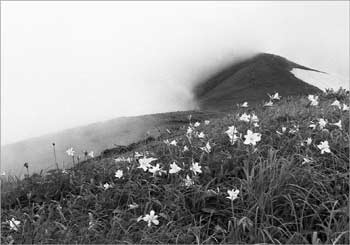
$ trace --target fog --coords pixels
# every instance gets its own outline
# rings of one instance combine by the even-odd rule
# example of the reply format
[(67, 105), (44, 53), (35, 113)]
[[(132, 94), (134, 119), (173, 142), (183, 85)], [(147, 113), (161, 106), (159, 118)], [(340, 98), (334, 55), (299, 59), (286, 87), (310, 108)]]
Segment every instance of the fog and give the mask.
[(66, 2), (11, 2), (1, 2), (1, 145), (48, 133), (117, 117), (190, 109), (195, 107), (191, 90), (193, 85), (227, 63), (261, 52), (269, 52), (284, 56), (303, 65), (349, 78), (349, 2), (307, 2), (303, 1), (293, 2), (181, 2)]

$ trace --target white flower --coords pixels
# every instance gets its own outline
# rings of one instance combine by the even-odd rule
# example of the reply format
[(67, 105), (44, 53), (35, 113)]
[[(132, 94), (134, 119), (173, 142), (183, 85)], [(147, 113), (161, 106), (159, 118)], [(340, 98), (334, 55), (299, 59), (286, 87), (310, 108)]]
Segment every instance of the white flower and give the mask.
[(229, 127), (227, 131), (224, 132), (229, 136), (231, 144), (233, 144), (240, 138), (236, 135), (238, 132), (235, 126), (230, 126), (232, 127)]
[(340, 103), (337, 99), (330, 105), (338, 107), (340, 110), (341, 108), (341, 104)]
[(316, 124), (312, 123), (309, 125), (309, 128), (315, 129), (316, 128)]
[(232, 201), (236, 199), (237, 199), (238, 195), (240, 191), (237, 189), (238, 190), (233, 189), (232, 190), (228, 190), (227, 192), (229, 196), (225, 198), (231, 199), (230, 200)]
[(198, 136), (198, 138), (203, 138), (201, 139), (205, 138), (205, 135), (202, 131)]
[(189, 139), (192, 137), (193, 129), (190, 125), (187, 130), (186, 135)]
[(108, 183), (105, 183), (103, 186), (105, 190), (106, 190), (112, 187), (113, 186)]
[(255, 116), (254, 112), (251, 116), (251, 122), (255, 123), (259, 122), (259, 120), (257, 116), (256, 114)]
[(115, 177), (117, 178), (121, 178), (123, 175), (123, 171), (121, 170), (117, 170), (115, 173)]
[(309, 163), (313, 162), (312, 161), (312, 159), (307, 158), (303, 158), (303, 160), (302, 164)]
[(139, 205), (135, 203), (130, 204), (128, 205), (129, 207), (129, 209), (135, 209), (139, 207)]
[(153, 173), (155, 175), (158, 173), (160, 176), (163, 171), (161, 170), (163, 169), (161, 169), (159, 164), (157, 162), (156, 166), (152, 166), (149, 170), (149, 172)]
[(193, 185), (194, 183), (194, 181), (187, 175), (186, 174), (186, 179), (184, 181), (185, 186), (187, 186), (188, 187)]
[(275, 131), (280, 135), (281, 135), (285, 133), (287, 129), (287, 128), (283, 126), (281, 127), (282, 131), (283, 132)]
[(193, 130), (193, 128), (189, 126), (187, 130), (186, 134), (192, 134)]
[(133, 160), (129, 157), (127, 158), (123, 157), (119, 157), (115, 159), (114, 158), (115, 162), (123, 162), (123, 161), (131, 163), (130, 162)]
[(74, 151), (72, 147), (66, 150), (67, 155), (72, 156), (74, 156), (75, 151)]
[(150, 162), (157, 160), (157, 158), (149, 157), (151, 158), (142, 157), (144, 158), (140, 158), (139, 161), (140, 166), (136, 168), (142, 168), (145, 172), (150, 168), (153, 166), (149, 164), (152, 163)]
[(189, 148), (185, 145), (183, 149), (183, 152), (189, 151)]
[(169, 173), (172, 174), (176, 173), (182, 170), (174, 161), (171, 165), (170, 163), (170, 168)]
[(270, 100), (269, 102), (265, 102), (263, 106), (266, 107), (272, 107), (273, 106), (273, 102)]
[(135, 203), (130, 204), (128, 205), (129, 207), (129, 209), (135, 209), (139, 207), (139, 205)]
[(88, 155), (89, 157), (93, 158), (94, 156), (94, 152), (92, 151), (90, 151)]
[(293, 125), (293, 129), (292, 127), (289, 131), (289, 133), (294, 134), (298, 132), (299, 130), (299, 126), (295, 125)]
[(322, 143), (321, 141), (319, 145), (316, 146), (321, 150), (321, 154), (325, 153), (323, 152), (329, 153), (331, 152), (329, 146), (328, 141), (322, 141)]
[(278, 92), (275, 93), (275, 94), (271, 96), (271, 95), (268, 94), (268, 95), (270, 98), (270, 100), (280, 100), (281, 96), (280, 97)]
[(18, 231), (18, 229), (21, 223), (20, 221), (13, 218), (12, 219), (8, 221), (9, 225), (10, 225), (10, 229), (16, 231)]
[(327, 121), (322, 118), (320, 120), (319, 118), (319, 123), (320, 129), (322, 129), (327, 125)]
[(311, 145), (312, 141), (312, 138), (310, 137), (308, 137), (306, 141), (307, 146), (308, 145)]
[(254, 133), (250, 130), (247, 130), (247, 134), (244, 136), (245, 138), (244, 144), (250, 144), (254, 146), (257, 145), (255, 144), (261, 140), (261, 134), (259, 133)]
[(201, 149), (207, 153), (209, 154), (211, 151), (211, 147), (209, 143), (209, 141), (208, 141), (205, 146), (206, 147), (200, 147), (200, 149)]
[(146, 216), (142, 218), (143, 221), (148, 222), (148, 226), (150, 227), (152, 223), (156, 225), (160, 224), (159, 223), (158, 219), (158, 215), (155, 215), (155, 211), (153, 209), (152, 211), (151, 209), (150, 214), (144, 215)]
[(330, 124), (336, 126), (340, 129), (342, 129), (342, 124), (340, 119), (337, 123), (332, 123)]
[(240, 104), (240, 107), (245, 108), (249, 107), (248, 106), (248, 102), (244, 102), (241, 106)]
[(309, 94), (308, 98), (311, 103), (312, 106), (317, 106), (319, 102), (318, 101), (318, 96), (310, 95)]
[(228, 127), (228, 130), (224, 132), (229, 136), (232, 135), (236, 133), (238, 133), (238, 132), (235, 126), (232, 126)]
[(197, 163), (192, 163), (192, 167), (191, 165), (190, 170), (194, 172), (195, 175), (197, 175), (197, 173), (202, 173), (201, 166), (199, 166), (199, 163), (195, 162)]
[(206, 192), (207, 194), (212, 195), (217, 195), (221, 192), (220, 191), (219, 187), (217, 187), (217, 190), (212, 189), (208, 189)]
[(349, 106), (348, 106), (345, 104), (343, 104), (343, 106), (342, 110), (344, 111), (348, 111), (349, 110)]
[(167, 139), (163, 141), (165, 144), (169, 146), (170, 145), (177, 146), (177, 141), (176, 140), (172, 140), (171, 142)]
[(200, 122), (196, 122), (194, 125), (194, 127), (199, 127), (200, 126)]
[(250, 122), (250, 115), (249, 115), (245, 113), (244, 113), (240, 116), (239, 120), (242, 121), (246, 122)]
[(207, 125), (211, 122), (208, 120), (206, 120), (204, 121), (205, 125)]

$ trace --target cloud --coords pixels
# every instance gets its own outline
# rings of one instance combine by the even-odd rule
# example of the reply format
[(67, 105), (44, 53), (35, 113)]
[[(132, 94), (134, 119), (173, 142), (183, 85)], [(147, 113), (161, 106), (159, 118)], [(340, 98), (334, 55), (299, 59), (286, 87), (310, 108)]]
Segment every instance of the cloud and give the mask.
[(44, 2), (18, 3), (4, 2), (1, 9), (2, 65), (2, 144), (67, 128), (121, 116), (190, 109), (194, 106), (190, 89), (194, 84), (228, 63), (260, 51), (279, 54), (304, 65), (345, 76), (349, 76), (349, 21), (349, 2), (332, 3), (328, 2), (290, 2), (286, 3), (272, 2), (132, 2)]

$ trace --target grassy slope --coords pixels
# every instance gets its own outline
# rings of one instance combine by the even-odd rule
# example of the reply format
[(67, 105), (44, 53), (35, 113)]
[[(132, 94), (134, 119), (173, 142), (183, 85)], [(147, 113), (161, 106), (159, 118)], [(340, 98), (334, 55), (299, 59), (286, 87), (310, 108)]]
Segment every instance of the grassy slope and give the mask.
[[(203, 124), (197, 129), (207, 134), (205, 139), (192, 138), (191, 144), (185, 136), (186, 126), (169, 135), (163, 134), (161, 139), (134, 145), (123, 156), (132, 156), (135, 151), (142, 152), (159, 159), (158, 163), (167, 171), (173, 160), (184, 169), (179, 174), (156, 176), (139, 169), (137, 161), (115, 163), (116, 153), (82, 163), (66, 173), (54, 171), (45, 176), (33, 176), (17, 183), (2, 182), (2, 228), (1, 239), (2, 243), (13, 241), (17, 243), (217, 243), (325, 243), (349, 244), (349, 211), (349, 112), (344, 112), (331, 105), (336, 95), (322, 95), (319, 107), (310, 107), (305, 96), (284, 99), (272, 108), (253, 108), (260, 120), (260, 127), (256, 128), (237, 119), (237, 113), (246, 112), (253, 109), (239, 109), (220, 119), (212, 120), (208, 126)], [(262, 138), (255, 148), (245, 145), (241, 140), (232, 146), (225, 132), (232, 124), (244, 135), (249, 128), (262, 134)], [(328, 124), (325, 130), (308, 128), (310, 121), (316, 122), (317, 118), (324, 118), (331, 122), (342, 120), (343, 130)], [(139, 216), (147, 214), (154, 209), (161, 224), (148, 227), (145, 221), (136, 222)], [(320, 154), (317, 144), (328, 139), (332, 153)], [(18, 232), (11, 231), (6, 221), (14, 217), (21, 222)], [(200, 163), (203, 172), (196, 176), (189, 170), (192, 160)], [(240, 189), (239, 198), (231, 202), (227, 197), (227, 190)], [(300, 130), (294, 134), (288, 132), (280, 135), (275, 132), (285, 126), (288, 131), (298, 124)], [(161, 141), (166, 138), (177, 138), (178, 146), (169, 147)], [(196, 184), (188, 188), (182, 184), (186, 175), (191, 176)], [(209, 140), (213, 150), (208, 154), (200, 149)], [(114, 178), (114, 172), (120, 168), (125, 172), (122, 179)], [(301, 146), (301, 142), (310, 136), (313, 140), (311, 146)], [(348, 97), (337, 95), (340, 100), (349, 104)], [(102, 185), (107, 182), (114, 185), (106, 191)], [(314, 160), (309, 163), (302, 164), (304, 156)], [(135, 209), (127, 208), (132, 202), (140, 206)], [(182, 146), (187, 145), (191, 151), (183, 153)]]
[[(124, 117), (67, 130), (57, 133), (30, 139), (1, 147), (1, 170), (14, 175), (19, 176), (25, 173), (23, 167), (24, 161), (30, 164), (32, 173), (54, 168), (55, 166), (52, 147), (52, 142), (56, 143), (57, 160), (60, 167), (64, 166), (68, 168), (71, 164), (71, 158), (64, 153), (69, 147), (73, 147), (83, 160), (83, 152), (93, 150), (96, 155), (107, 148), (115, 147), (113, 145), (127, 145), (145, 138), (150, 135), (155, 137), (159, 134), (158, 129), (164, 129), (164, 127), (175, 127), (183, 124), (187, 122), (187, 117), (189, 113), (200, 118), (203, 112), (173, 112), (131, 117)], [(215, 116), (219, 113), (211, 113), (209, 117)]]

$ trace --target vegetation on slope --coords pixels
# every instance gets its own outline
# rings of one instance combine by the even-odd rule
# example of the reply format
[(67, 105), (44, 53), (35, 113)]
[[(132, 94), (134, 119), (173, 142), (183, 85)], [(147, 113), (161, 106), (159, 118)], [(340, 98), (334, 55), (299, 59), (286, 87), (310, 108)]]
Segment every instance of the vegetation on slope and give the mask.
[[(188, 113), (192, 113), (196, 117), (201, 118), (204, 113), (199, 111), (185, 112), (179, 112), (161, 113), (148, 115), (129, 117), (123, 117), (103, 122), (96, 123), (76, 128), (70, 129), (57, 133), (30, 139), (13, 144), (2, 146), (1, 153), (2, 170), (13, 175), (19, 176), (23, 174), (23, 163), (28, 162), (31, 166), (31, 173), (38, 172), (43, 169), (47, 170), (55, 167), (55, 162), (52, 153), (52, 141), (56, 144), (57, 161), (60, 167), (67, 167), (71, 166), (71, 158), (64, 153), (66, 149), (73, 146), (76, 153), (81, 155), (81, 159), (85, 159), (81, 154), (85, 151), (94, 151), (95, 154), (112, 147), (116, 145), (128, 145), (134, 142), (139, 141), (148, 136), (157, 137), (159, 134), (158, 129), (163, 129), (166, 127), (175, 127), (187, 123), (186, 118)], [(214, 117), (220, 113), (205, 113), (206, 116)]]
[[(240, 108), (222, 118), (198, 123), (190, 118), (188, 124), (173, 132), (164, 132), (161, 137), (142, 144), (137, 144), (121, 153), (116, 152), (84, 162), (68, 170), (56, 170), (43, 175), (33, 175), (21, 181), (9, 180), (2, 182), (1, 243), (201, 243), (324, 243), (349, 244), (349, 112), (345, 106), (350, 104), (347, 93), (338, 93), (319, 94), (319, 104), (313, 107), (307, 97), (289, 97), (276, 102), (272, 107)], [(249, 139), (248, 130), (253, 131)]]

